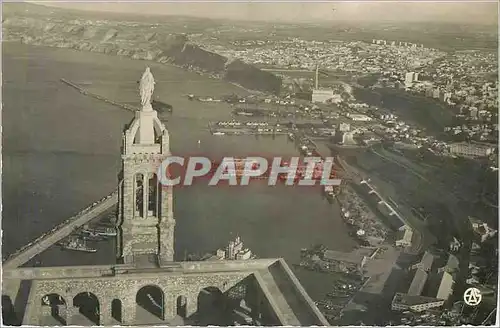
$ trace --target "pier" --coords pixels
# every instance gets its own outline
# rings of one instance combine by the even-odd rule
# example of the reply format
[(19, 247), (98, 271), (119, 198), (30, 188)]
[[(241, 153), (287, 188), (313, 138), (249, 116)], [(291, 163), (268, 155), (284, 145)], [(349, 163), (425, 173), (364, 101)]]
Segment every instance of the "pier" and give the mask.
[(9, 256), (3, 264), (3, 269), (15, 268), (20, 266), (27, 262), (38, 254), (46, 250), (60, 240), (70, 235), (76, 229), (86, 224), (101, 214), (116, 206), (118, 202), (118, 191), (116, 191), (111, 194), (94, 203), (74, 216), (66, 220), (48, 232), (44, 234)]
[(81, 93), (81, 94), (89, 96), (95, 99), (100, 100), (123, 109), (133, 112), (137, 111), (138, 109), (132, 106), (126, 104), (118, 103), (114, 101), (104, 97), (87, 91), (74, 83), (71, 82), (61, 77), (60, 81), (69, 86), (75, 89)]
[(282, 135), (286, 135), (289, 131), (284, 127), (280, 127), (275, 124), (271, 124), (264, 126), (244, 124), (243, 123), (231, 125), (224, 125), (208, 123), (208, 128), (211, 134), (230, 135), (266, 135), (271, 136)]

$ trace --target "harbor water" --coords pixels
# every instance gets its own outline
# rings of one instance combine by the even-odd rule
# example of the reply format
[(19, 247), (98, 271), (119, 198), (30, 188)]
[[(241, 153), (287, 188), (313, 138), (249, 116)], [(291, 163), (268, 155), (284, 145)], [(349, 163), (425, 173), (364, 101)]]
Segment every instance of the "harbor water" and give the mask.
[[(72, 50), (35, 47), (6, 42), (3, 46), (4, 73), (3, 92), (3, 255), (5, 256), (115, 189), (121, 164), (120, 149), (123, 128), (133, 119), (133, 113), (84, 95), (60, 82), (61, 77), (73, 82), (90, 81), (85, 87), (91, 92), (121, 102), (131, 104), (138, 101), (137, 81), (146, 65), (150, 66), (157, 82), (155, 97), (173, 106), (173, 114), (162, 116), (171, 135), (171, 148), (173, 153), (182, 156), (201, 153), (216, 158), (222, 156), (295, 156), (299, 152), (286, 137), (212, 136), (207, 129), (208, 121), (231, 119), (231, 108), (225, 104), (211, 104), (188, 101), (186, 94), (209, 96), (247, 92), (233, 85), (213, 80), (174, 67), (99, 54), (78, 52)], [(291, 264), (299, 262), (301, 248), (320, 243), (333, 250), (348, 251), (355, 245), (339, 215), (338, 209), (321, 196), (319, 188), (278, 186), (268, 186), (265, 181), (245, 187), (210, 187), (202, 184), (174, 189), (174, 216), (176, 220), (175, 243), (177, 260), (183, 259), (183, 253), (208, 252), (223, 246), (237, 234), (245, 241), (245, 246), (259, 257), (283, 257)], [(107, 263), (112, 258), (113, 248), (108, 246), (94, 254), (52, 253), (42, 265)]]

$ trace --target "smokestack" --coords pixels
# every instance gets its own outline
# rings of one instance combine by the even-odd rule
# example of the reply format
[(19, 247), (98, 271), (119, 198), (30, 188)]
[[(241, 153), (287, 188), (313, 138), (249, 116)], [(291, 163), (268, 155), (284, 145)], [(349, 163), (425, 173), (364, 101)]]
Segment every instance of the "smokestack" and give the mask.
[(315, 89), (318, 89), (319, 81), (318, 83), (319, 71), (319, 67), (317, 64), (316, 68), (315, 79)]

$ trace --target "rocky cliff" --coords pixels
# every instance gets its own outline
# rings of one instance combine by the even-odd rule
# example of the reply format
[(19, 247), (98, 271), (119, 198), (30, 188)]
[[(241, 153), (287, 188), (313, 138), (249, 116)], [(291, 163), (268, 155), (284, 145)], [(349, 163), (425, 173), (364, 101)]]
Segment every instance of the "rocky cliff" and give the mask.
[(260, 70), (239, 60), (229, 62), (226, 57), (210, 52), (190, 43), (187, 36), (169, 33), (168, 28), (158, 24), (101, 20), (71, 19), (57, 11), (49, 16), (33, 16), (9, 15), (6, 11), (3, 22), (3, 41), (19, 41), (26, 44), (76, 49), (77, 50), (98, 52), (113, 55), (126, 56), (135, 59), (151, 60), (163, 63), (168, 63), (209, 74), (215, 77), (239, 84), (245, 88), (277, 94), (280, 90), (282, 80), (271, 73)]

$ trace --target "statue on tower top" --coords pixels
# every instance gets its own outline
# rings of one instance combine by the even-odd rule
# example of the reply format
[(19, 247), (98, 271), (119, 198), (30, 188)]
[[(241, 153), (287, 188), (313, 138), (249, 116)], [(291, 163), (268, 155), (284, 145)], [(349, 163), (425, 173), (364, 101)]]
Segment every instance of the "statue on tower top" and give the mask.
[(143, 109), (152, 109), (151, 103), (151, 99), (153, 94), (155, 81), (149, 67), (146, 67), (146, 69), (142, 76), (142, 77), (139, 84), (139, 88), (141, 100), (141, 104)]

